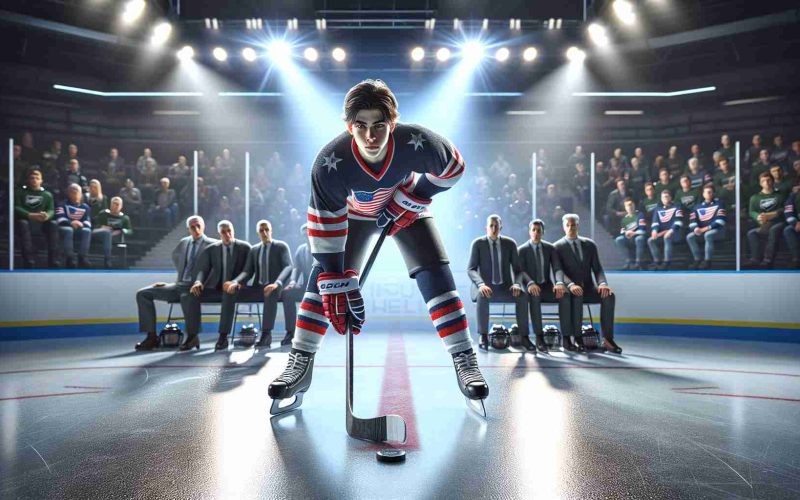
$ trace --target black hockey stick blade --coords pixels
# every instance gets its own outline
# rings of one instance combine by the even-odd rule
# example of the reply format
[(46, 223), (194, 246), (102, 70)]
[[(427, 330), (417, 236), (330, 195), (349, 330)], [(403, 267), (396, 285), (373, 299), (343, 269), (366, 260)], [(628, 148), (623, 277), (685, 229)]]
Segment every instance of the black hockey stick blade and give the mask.
[(473, 400), (469, 399), (470, 398), (465, 398), (468, 407), (477, 414), (485, 419), (487, 418), (487, 413), (485, 408), (484, 399)]
[(284, 414), (294, 410), (300, 407), (303, 400), (304, 392), (300, 392), (293, 396), (293, 401), (289, 404), (281, 407), (281, 403), (286, 401), (286, 399), (273, 399), (272, 404), (270, 410), (270, 414), (273, 416)]

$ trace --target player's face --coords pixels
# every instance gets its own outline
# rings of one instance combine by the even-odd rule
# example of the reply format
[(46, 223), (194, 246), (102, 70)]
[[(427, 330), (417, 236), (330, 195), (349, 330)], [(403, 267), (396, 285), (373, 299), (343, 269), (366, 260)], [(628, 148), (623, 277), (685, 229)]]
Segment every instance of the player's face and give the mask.
[(374, 109), (362, 110), (358, 112), (353, 122), (347, 124), (347, 129), (354, 138), (361, 154), (367, 161), (379, 161), (385, 156), (390, 134), (395, 126), (386, 120), (385, 120), (380, 110)]
[(529, 232), (530, 238), (534, 243), (538, 243), (541, 241), (543, 232), (541, 227), (539, 224), (535, 224), (529, 228)]
[(234, 231), (233, 227), (229, 226), (222, 226), (219, 230), (220, 237), (224, 244), (229, 244), (233, 241), (234, 237)]
[(710, 189), (703, 189), (703, 194), (705, 201), (710, 203), (713, 199), (714, 195), (714, 190)]
[(486, 235), (492, 238), (495, 239), (499, 236), (502, 226), (501, 222), (495, 219), (490, 219), (487, 223), (486, 228)]
[(667, 206), (671, 203), (672, 199), (670, 193), (666, 192), (662, 192), (661, 197), (662, 205)]

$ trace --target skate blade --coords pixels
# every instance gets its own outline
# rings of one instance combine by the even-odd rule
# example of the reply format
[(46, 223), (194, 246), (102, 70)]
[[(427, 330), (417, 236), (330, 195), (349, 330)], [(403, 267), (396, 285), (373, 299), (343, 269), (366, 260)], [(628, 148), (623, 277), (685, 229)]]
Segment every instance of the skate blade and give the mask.
[(470, 398), (465, 398), (468, 407), (478, 415), (486, 419), (487, 417), (487, 413), (485, 408), (484, 399), (473, 400), (469, 399)]
[(284, 414), (294, 410), (301, 406), (303, 399), (304, 392), (300, 392), (295, 395), (293, 401), (289, 404), (284, 406), (280, 406), (282, 402), (286, 401), (286, 399), (273, 399), (272, 404), (270, 410), (270, 414), (273, 416)]

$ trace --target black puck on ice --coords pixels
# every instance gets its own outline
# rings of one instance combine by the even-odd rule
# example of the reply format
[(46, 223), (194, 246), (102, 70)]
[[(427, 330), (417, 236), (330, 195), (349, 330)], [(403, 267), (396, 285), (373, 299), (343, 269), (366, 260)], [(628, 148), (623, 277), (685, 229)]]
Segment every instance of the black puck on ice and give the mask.
[(388, 463), (396, 463), (405, 461), (406, 455), (405, 451), (400, 449), (386, 448), (388, 449), (383, 449), (376, 452), (376, 457), (378, 461)]

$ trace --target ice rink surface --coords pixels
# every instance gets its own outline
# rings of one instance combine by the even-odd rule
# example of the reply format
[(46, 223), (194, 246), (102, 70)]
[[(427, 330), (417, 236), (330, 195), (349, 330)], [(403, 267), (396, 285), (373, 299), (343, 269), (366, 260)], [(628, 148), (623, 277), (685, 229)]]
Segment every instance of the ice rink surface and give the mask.
[(468, 410), (459, 391), (450, 358), (431, 331), (397, 333), (366, 331), (356, 339), (355, 413), (362, 418), (389, 412), (402, 414), (408, 425), (407, 462), (383, 465), (374, 458), (379, 446), (350, 439), (345, 432), (344, 338), (329, 333), (315, 363), (314, 380), (300, 411), (270, 420), (267, 385), (285, 368), (287, 349), (212, 351), (216, 335), (204, 334), (201, 351), (134, 353), (135, 336), (0, 342), (0, 498), (692, 498), (800, 498), (800, 345), (650, 336), (618, 336), (624, 355), (526, 354), (514, 350), (479, 353), (479, 361), (490, 387), (486, 421)]

